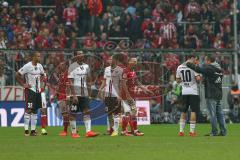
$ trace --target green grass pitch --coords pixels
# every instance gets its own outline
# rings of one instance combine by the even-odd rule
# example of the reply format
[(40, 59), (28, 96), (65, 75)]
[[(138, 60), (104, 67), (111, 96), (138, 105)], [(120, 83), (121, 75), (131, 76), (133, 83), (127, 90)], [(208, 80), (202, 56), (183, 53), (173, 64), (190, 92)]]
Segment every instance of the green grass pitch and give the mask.
[[(77, 139), (72, 139), (70, 136), (66, 137), (59, 137), (58, 134), (62, 128), (58, 127), (49, 127), (48, 130), (49, 136), (27, 137), (23, 137), (23, 128), (0, 128), (0, 160), (240, 160), (240, 125), (228, 125), (228, 135), (225, 137), (204, 137), (203, 135), (208, 132), (210, 128), (209, 124), (202, 124), (197, 126), (198, 137), (192, 137), (187, 136), (183, 137), (177, 137), (178, 125), (162, 125), (140, 126), (141, 131), (144, 131), (145, 135), (144, 137), (124, 137), (120, 136), (116, 137), (111, 137), (102, 135), (95, 138), (86, 138), (83, 136), (84, 132), (84, 127), (80, 126), (79, 131), (80, 129), (81, 138)], [(104, 132), (106, 128), (105, 126), (93, 126), (94, 131)], [(189, 130), (188, 126), (185, 130), (187, 134)]]

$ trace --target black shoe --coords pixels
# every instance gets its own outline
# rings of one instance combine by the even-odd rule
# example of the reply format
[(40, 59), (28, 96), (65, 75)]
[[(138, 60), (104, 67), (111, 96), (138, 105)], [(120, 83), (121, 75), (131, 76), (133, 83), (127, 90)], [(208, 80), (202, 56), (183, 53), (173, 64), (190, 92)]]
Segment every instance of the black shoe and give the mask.
[(32, 130), (30, 134), (30, 136), (37, 136), (37, 132), (34, 130)]
[(206, 134), (203, 136), (209, 137), (218, 136), (216, 134), (208, 133), (210, 134)]
[(30, 130), (25, 130), (24, 133), (25, 136), (30, 136), (29, 131)]
[(219, 133), (219, 134), (216, 135), (218, 136), (226, 136), (226, 134)]

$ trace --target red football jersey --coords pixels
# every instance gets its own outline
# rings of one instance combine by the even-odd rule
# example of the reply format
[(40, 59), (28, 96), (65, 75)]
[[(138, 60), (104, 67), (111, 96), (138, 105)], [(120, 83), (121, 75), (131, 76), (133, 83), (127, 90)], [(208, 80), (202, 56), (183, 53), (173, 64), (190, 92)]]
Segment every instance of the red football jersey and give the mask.
[[(126, 67), (125, 69), (124, 67), (123, 78), (125, 81), (126, 79), (126, 83), (128, 91), (130, 94), (131, 98), (134, 98), (135, 97), (135, 93), (134, 92), (137, 80), (137, 77), (136, 72)], [(125, 100), (127, 99), (126, 94), (123, 90), (122, 92), (122, 99)]]
[(70, 82), (68, 78), (68, 72), (62, 72), (64, 73), (60, 73), (59, 76), (58, 84), (58, 88), (57, 93), (59, 102), (61, 100), (65, 100), (67, 95), (66, 92), (67, 86), (71, 85), (70, 84)]

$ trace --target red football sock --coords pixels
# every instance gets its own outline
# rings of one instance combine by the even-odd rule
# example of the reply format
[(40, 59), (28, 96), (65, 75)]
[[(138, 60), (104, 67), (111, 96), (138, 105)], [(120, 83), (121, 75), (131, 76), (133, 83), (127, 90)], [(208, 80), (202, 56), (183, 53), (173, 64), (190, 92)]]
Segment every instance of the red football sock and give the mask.
[(69, 124), (69, 116), (63, 116), (63, 121), (64, 131), (67, 132)]
[(129, 122), (129, 116), (124, 116), (122, 119), (122, 131), (126, 131), (127, 130), (127, 126)]
[(111, 127), (109, 132), (111, 135), (113, 131), (114, 131), (112, 127)]
[(42, 128), (46, 128), (47, 124), (47, 115), (41, 115), (41, 126)]
[(137, 131), (137, 121), (136, 116), (131, 116), (130, 122), (130, 126), (133, 133), (136, 129)]

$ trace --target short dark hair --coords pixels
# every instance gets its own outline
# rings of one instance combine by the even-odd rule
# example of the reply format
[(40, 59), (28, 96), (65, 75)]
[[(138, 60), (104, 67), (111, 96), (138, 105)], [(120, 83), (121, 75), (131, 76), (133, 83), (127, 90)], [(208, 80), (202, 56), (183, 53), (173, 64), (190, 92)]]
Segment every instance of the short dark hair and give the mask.
[(38, 51), (33, 51), (29, 53), (29, 58), (31, 59), (35, 56), (36, 56), (37, 53), (41, 53)]
[(78, 56), (76, 55), (80, 53), (83, 54), (84, 54), (82, 50), (77, 50), (75, 51), (74, 52), (74, 56)]
[(126, 61), (127, 57), (127, 55), (123, 53), (117, 53), (115, 54), (111, 57), (119, 62), (124, 63)]
[(187, 55), (187, 59), (195, 58), (199, 58), (194, 54), (189, 54), (191, 55)]
[(216, 61), (216, 57), (214, 55), (210, 54), (206, 55), (206, 58), (212, 63)]

